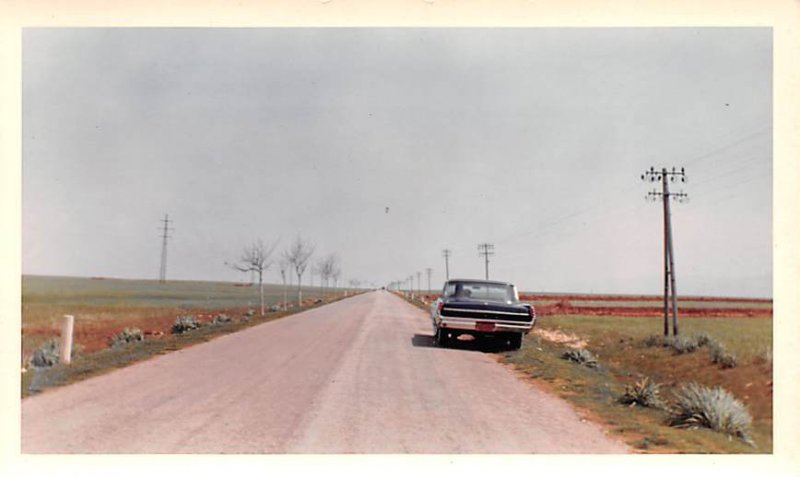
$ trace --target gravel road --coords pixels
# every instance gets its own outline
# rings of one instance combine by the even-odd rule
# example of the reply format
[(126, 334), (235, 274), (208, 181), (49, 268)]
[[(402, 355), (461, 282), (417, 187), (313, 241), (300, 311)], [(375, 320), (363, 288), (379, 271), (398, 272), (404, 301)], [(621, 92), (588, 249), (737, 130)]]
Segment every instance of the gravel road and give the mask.
[(525, 383), (488, 354), (476, 351), (435, 348), (427, 314), (388, 292), (378, 290), (229, 335), (22, 401), (22, 453), (565, 453), (624, 453), (628, 448), (608, 437), (597, 425), (581, 421), (568, 404)]

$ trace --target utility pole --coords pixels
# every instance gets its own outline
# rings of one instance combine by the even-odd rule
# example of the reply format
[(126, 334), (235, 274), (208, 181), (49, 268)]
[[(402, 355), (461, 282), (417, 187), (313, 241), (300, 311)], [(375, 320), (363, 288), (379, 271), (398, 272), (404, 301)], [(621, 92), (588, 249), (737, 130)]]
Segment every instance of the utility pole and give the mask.
[(447, 249), (443, 249), (443, 255), (445, 259), (446, 273), (446, 280), (449, 280), (449, 258), (451, 254), (451, 250)]
[(484, 256), (485, 260), (485, 278), (487, 281), (489, 277), (488, 268), (489, 260), (489, 256), (494, 256), (494, 245), (489, 243), (483, 243), (478, 245), (479, 256)]
[(162, 247), (160, 268), (159, 277), (159, 283), (166, 283), (167, 255), (167, 244), (170, 237), (169, 232), (175, 230), (169, 226), (170, 221), (167, 214), (165, 214), (165, 218), (161, 220), (163, 223), (163, 228), (159, 228), (162, 232)]
[(419, 272), (416, 272), (417, 278), (417, 292), (420, 293), (421, 293), (421, 272), (417, 271)]
[(430, 292), (431, 290), (431, 275), (432, 269), (430, 268), (426, 268), (428, 283), (427, 291)]
[(672, 322), (673, 337), (679, 335), (675, 264), (671, 220), (670, 199), (678, 201), (682, 203), (688, 200), (688, 195), (683, 192), (673, 194), (669, 190), (669, 182), (679, 181), (685, 183), (687, 178), (683, 167), (678, 172), (674, 166), (669, 172), (666, 167), (658, 171), (652, 167), (641, 176), (641, 180), (651, 182), (662, 181), (662, 191), (658, 193), (655, 189), (647, 194), (646, 199), (650, 201), (656, 201), (660, 198), (663, 204), (664, 240), (664, 335), (669, 336), (669, 321), (670, 299), (671, 294)]

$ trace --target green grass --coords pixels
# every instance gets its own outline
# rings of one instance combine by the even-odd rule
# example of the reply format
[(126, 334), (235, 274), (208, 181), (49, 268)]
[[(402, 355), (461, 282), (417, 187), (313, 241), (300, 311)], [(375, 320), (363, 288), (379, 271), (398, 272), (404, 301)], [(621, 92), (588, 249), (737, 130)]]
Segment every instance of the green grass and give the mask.
[[(662, 319), (642, 318), (579, 316), (544, 316), (536, 326), (577, 336), (588, 341), (587, 349), (597, 356), (600, 367), (594, 370), (559, 358), (568, 348), (533, 335), (529, 336), (523, 351), (506, 354), (506, 360), (533, 378), (547, 383), (557, 393), (577, 406), (588, 410), (635, 448), (644, 452), (698, 453), (768, 453), (772, 451), (772, 394), (767, 384), (772, 380), (771, 364), (757, 359), (772, 347), (772, 320), (747, 318), (688, 318), (679, 322), (682, 336), (688, 337), (705, 333), (734, 353), (742, 364), (733, 369), (722, 369), (712, 362), (709, 347), (701, 347), (692, 353), (676, 354), (667, 348), (645, 346), (645, 338), (663, 333)], [(660, 385), (665, 400), (673, 399), (681, 385), (696, 382), (712, 387), (721, 386), (742, 401), (753, 416), (752, 436), (756, 446), (752, 447), (741, 441), (707, 430), (674, 429), (667, 425), (669, 414), (666, 410), (648, 409), (639, 406), (632, 408), (619, 404), (618, 400), (625, 392), (625, 387), (646, 376)]]
[[(679, 316), (679, 326), (680, 334), (685, 336), (706, 333), (725, 345), (726, 349), (744, 360), (750, 360), (761, 354), (767, 349), (772, 349), (772, 319), (736, 318), (686, 318), (681, 320)], [(642, 340), (651, 335), (663, 334), (663, 318), (608, 317), (586, 316), (574, 315), (576, 316), (549, 316), (541, 318), (539, 324), (546, 324), (547, 327), (559, 329), (570, 333), (597, 339), (604, 338), (612, 338)]]
[[(149, 307), (191, 309), (199, 308), (210, 309), (219, 309), (248, 306), (257, 307), (260, 302), (258, 285), (244, 286), (226, 282), (170, 281), (162, 284), (155, 280), (98, 279), (68, 277), (22, 276), (22, 298), (23, 308), (27, 305), (45, 305), (117, 308), (145, 308)], [(272, 304), (283, 300), (283, 285), (264, 284), (265, 303)], [(318, 287), (303, 286), (303, 296), (308, 298), (320, 296), (322, 290)], [(296, 286), (288, 288), (287, 299), (290, 301), (297, 298)]]

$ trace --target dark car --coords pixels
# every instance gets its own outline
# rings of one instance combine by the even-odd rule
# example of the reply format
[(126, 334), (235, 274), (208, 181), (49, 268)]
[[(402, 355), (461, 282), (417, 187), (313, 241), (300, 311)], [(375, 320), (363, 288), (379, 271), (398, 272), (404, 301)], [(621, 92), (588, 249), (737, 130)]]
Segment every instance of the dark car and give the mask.
[(455, 279), (446, 282), (441, 296), (432, 304), (431, 313), (435, 342), (440, 346), (445, 346), (463, 334), (468, 334), (477, 339), (490, 338), (504, 340), (512, 350), (521, 348), (524, 335), (530, 332), (536, 322), (536, 313), (533, 304), (520, 303), (516, 287), (511, 283), (496, 281), (465, 279)]

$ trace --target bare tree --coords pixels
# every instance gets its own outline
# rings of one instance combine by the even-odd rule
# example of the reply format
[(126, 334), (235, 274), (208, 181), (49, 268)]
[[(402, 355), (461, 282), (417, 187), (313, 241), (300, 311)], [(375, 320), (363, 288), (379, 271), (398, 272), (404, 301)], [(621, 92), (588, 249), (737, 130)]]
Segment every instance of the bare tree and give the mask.
[(227, 264), (234, 269), (246, 273), (248, 272), (258, 274), (260, 297), (260, 310), (262, 316), (265, 312), (263, 286), (263, 273), (268, 269), (272, 262), (269, 259), (277, 243), (277, 241), (269, 246), (265, 246), (262, 240), (260, 238), (250, 246), (244, 249), (237, 263)]
[(287, 304), (288, 300), (287, 295), (287, 272), (290, 271), (290, 263), (287, 257), (285, 251), (281, 257), (278, 263), (283, 286), (283, 307), (285, 311)]
[(338, 270), (338, 258), (335, 254), (331, 254), (323, 259), (320, 259), (317, 264), (317, 270), (319, 275), (320, 275), (323, 286), (323, 295), (326, 288), (329, 288), (331, 279), (334, 278)]
[(338, 281), (341, 275), (341, 271), (338, 265), (338, 263), (333, 270), (331, 277), (333, 278), (334, 282), (334, 289), (338, 288)]
[(286, 257), (296, 273), (298, 278), (298, 304), (302, 306), (302, 275), (305, 271), (308, 265), (309, 260), (314, 251), (314, 246), (308, 242), (304, 241), (299, 235), (286, 252)]

